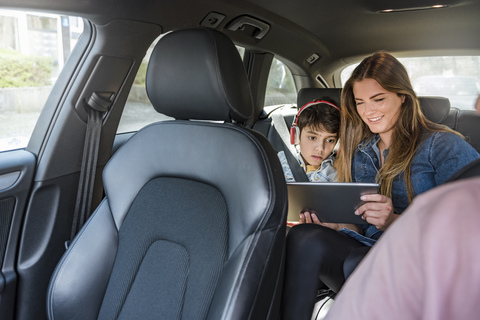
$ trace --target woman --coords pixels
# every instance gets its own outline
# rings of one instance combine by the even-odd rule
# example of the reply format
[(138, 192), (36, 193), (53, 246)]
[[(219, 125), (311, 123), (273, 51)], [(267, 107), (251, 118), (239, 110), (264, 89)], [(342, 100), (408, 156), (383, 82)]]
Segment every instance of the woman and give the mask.
[(427, 120), (423, 114), (405, 68), (397, 59), (385, 52), (378, 52), (364, 59), (354, 71), (342, 90), (342, 113), (340, 133), (341, 149), (336, 164), (338, 181), (349, 182), (377, 182), (381, 184), (380, 194), (363, 196), (362, 200), (367, 202), (355, 212), (369, 223), (362, 227), (333, 224), (322, 224), (313, 213), (305, 212), (299, 221), (304, 223), (292, 228), (287, 237), (287, 256), (283, 305), (283, 319), (310, 319), (318, 286), (327, 286), (335, 292), (339, 291), (349, 273), (366, 253), (368, 249), (399, 216), (415, 196), (443, 183), (457, 170), (480, 156), (475, 149), (463, 140), (462, 136), (446, 127)]

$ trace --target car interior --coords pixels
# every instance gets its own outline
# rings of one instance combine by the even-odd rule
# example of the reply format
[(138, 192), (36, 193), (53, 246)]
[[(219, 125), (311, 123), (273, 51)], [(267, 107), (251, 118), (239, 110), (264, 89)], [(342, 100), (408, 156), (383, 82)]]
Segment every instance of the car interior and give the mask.
[[(0, 316), (1, 320), (58, 319), (147, 319), (159, 317), (166, 319), (280, 319), (287, 206), (286, 184), (277, 153), (287, 148), (273, 120), (279, 114), (289, 128), (300, 107), (313, 100), (328, 96), (340, 104), (341, 89), (349, 70), (370, 54), (384, 49), (409, 65), (412, 79), (429, 76), (431, 70), (440, 70), (442, 78), (473, 80), (472, 90), (451, 95), (419, 91), (420, 107), (428, 119), (457, 131), (480, 153), (480, 116), (475, 113), (472, 98), (478, 97), (480, 86), (480, 2), (469, 0), (401, 0), (390, 2), (375, 0), (316, 1), (146, 0), (82, 0), (0, 0)], [(50, 60), (45, 82), (35, 86), (25, 80), (18, 86), (7, 75), (20, 58), (11, 58), (16, 51), (36, 73)], [(457, 179), (478, 174), (478, 162), (451, 177)], [(448, 67), (431, 66), (428, 73), (419, 67), (427, 63), (419, 59), (444, 62)], [(25, 124), (30, 126), (26, 134), (16, 127)]]

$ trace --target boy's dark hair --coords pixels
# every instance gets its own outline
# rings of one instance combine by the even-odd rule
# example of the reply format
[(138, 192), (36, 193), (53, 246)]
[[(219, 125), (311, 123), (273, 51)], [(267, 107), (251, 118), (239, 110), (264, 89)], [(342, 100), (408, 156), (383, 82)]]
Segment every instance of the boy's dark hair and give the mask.
[[(323, 130), (332, 133), (338, 134), (340, 127), (340, 111), (332, 106), (325, 104), (317, 104), (319, 105), (314, 105), (307, 108), (302, 111), (298, 119), (297, 125), (301, 132), (305, 127), (310, 127), (316, 130)], [(333, 100), (329, 97), (324, 97), (320, 99), (331, 103), (337, 106), (339, 105)]]

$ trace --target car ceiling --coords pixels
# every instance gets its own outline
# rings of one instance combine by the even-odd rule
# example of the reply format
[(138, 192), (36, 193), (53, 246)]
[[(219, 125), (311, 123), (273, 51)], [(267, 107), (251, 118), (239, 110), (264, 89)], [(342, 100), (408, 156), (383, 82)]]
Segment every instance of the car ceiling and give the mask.
[[(12, 5), (12, 0), (0, 0), (0, 7), (11, 6), (61, 12), (82, 16), (97, 24), (105, 24), (114, 19), (134, 20), (159, 24), (164, 32), (179, 28), (199, 25), (209, 12), (222, 13), (226, 18), (216, 27), (231, 37), (237, 44), (258, 50), (273, 52), (292, 69), (294, 74), (313, 76), (318, 73), (325, 75), (332, 75), (334, 71), (346, 64), (357, 61), (362, 57), (378, 50), (387, 50), (400, 56), (438, 54), (471, 55), (480, 53), (480, 42), (477, 37), (480, 32), (480, 1), (470, 0), (331, 0), (201, 0), (120, 0), (116, 1), (108, 0), (16, 0)], [(248, 15), (268, 24), (270, 29), (266, 36), (260, 40), (251, 36), (255, 29), (248, 26), (242, 31), (229, 31), (228, 27), (232, 20), (241, 15)], [(420, 8), (443, 3), (447, 8), (425, 10), (404, 10), (412, 8)], [(313, 53), (319, 54), (320, 59), (310, 65), (305, 60)], [(378, 13), (383, 9), (400, 9), (403, 11), (392, 13)]]

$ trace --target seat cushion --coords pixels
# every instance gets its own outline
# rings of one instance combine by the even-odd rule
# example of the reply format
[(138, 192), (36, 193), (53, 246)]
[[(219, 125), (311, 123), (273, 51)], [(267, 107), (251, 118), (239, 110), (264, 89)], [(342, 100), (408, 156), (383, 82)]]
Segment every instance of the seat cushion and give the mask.
[(170, 177), (159, 177), (148, 182), (137, 195), (119, 231), (119, 250), (98, 319), (149, 319), (153, 313), (167, 319), (205, 319), (217, 283), (227, 257), (228, 247), (228, 215), (226, 201), (216, 187), (200, 182)]

